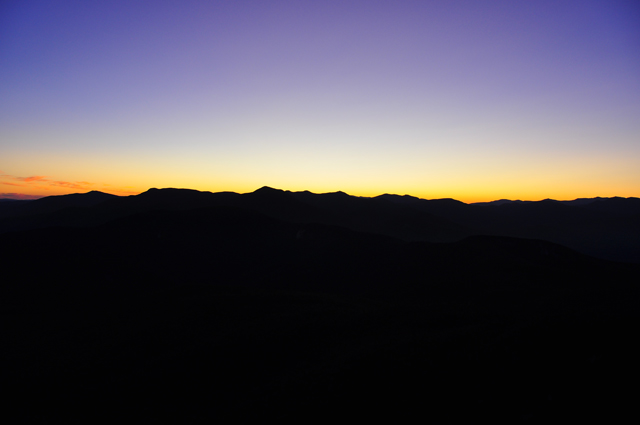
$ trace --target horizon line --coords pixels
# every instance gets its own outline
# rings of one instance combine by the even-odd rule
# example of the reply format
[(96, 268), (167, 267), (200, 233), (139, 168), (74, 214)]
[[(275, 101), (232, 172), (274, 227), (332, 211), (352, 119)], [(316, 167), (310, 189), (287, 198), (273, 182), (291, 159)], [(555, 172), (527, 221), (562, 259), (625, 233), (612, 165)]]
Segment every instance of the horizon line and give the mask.
[(238, 192), (227, 190), (213, 192), (213, 191), (195, 189), (184, 187), (164, 187), (160, 188), (154, 187), (149, 188), (136, 194), (128, 195), (118, 195), (104, 191), (95, 190), (91, 190), (84, 192), (74, 192), (66, 194), (52, 195), (34, 195), (19, 193), (0, 193), (0, 200), (5, 201), (31, 201), (45, 198), (74, 195), (80, 195), (95, 192), (107, 194), (120, 197), (136, 196), (154, 190), (165, 190), (169, 189), (178, 190), (189, 190), (210, 193), (221, 193), (228, 192), (240, 194), (247, 194), (256, 192), (262, 189), (269, 189), (278, 191), (295, 193), (308, 192), (318, 195), (338, 193), (343, 193), (349, 196), (372, 199), (382, 196), (405, 196), (421, 200), (433, 201), (440, 200), (452, 200), (469, 205), (476, 204), (489, 204), (499, 202), (538, 202), (550, 200), (560, 202), (568, 202), (591, 199), (610, 199), (614, 198), (631, 199), (638, 199), (638, 197), (611, 196), (611, 197), (598, 196), (592, 197), (580, 197), (572, 199), (562, 199), (546, 198), (534, 200), (526, 199), (516, 199), (502, 198), (489, 201), (485, 201), (465, 202), (451, 197), (435, 198), (421, 198), (417, 196), (409, 194), (390, 193), (388, 192), (373, 196), (369, 196), (353, 195), (341, 190), (326, 192), (315, 192), (308, 190), (293, 191), (286, 189), (275, 188), (266, 185), (249, 192)]

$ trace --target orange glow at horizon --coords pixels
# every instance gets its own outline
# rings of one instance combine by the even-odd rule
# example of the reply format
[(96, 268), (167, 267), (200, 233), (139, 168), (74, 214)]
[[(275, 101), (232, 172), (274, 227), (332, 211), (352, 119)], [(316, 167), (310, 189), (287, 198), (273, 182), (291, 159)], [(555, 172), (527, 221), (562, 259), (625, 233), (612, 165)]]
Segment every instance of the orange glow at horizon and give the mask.
[(213, 192), (230, 191), (240, 193), (252, 192), (263, 186), (294, 192), (308, 190), (314, 193), (325, 193), (341, 191), (353, 196), (372, 197), (384, 194), (408, 195), (424, 199), (435, 199), (450, 198), (466, 203), (485, 202), (503, 199), (536, 201), (549, 198), (559, 200), (570, 200), (579, 198), (606, 197), (640, 197), (640, 191), (632, 184), (617, 191), (608, 190), (605, 184), (577, 186), (570, 188), (559, 186), (550, 191), (548, 185), (536, 186), (535, 182), (527, 184), (517, 183), (498, 185), (487, 184), (483, 187), (483, 179), (476, 179), (476, 184), (452, 184), (448, 187), (443, 185), (431, 187), (427, 184), (421, 185), (417, 183), (408, 185), (399, 183), (376, 186), (357, 185), (350, 183), (341, 187), (336, 183), (324, 185), (314, 181), (309, 183), (297, 182), (288, 185), (278, 179), (267, 179), (263, 182), (258, 182), (251, 179), (213, 183), (196, 179), (160, 177), (155, 185), (149, 176), (138, 180), (132, 179), (131, 184), (124, 185), (124, 179), (120, 178), (113, 184), (109, 183), (82, 181), (67, 181), (44, 175), (23, 176), (14, 176), (1, 173), (0, 178), (0, 197), (10, 197), (18, 199), (20, 195), (26, 195), (25, 198), (42, 197), (75, 193), (84, 193), (94, 190), (121, 196), (137, 195), (153, 187), (158, 188), (171, 187)]
[(354, 196), (374, 197), (386, 193), (413, 196), (424, 199), (452, 198), (466, 203), (494, 201), (500, 199), (540, 200), (549, 198), (559, 200), (599, 197), (640, 197), (640, 158), (631, 151), (626, 157), (598, 152), (568, 153), (558, 152), (550, 157), (534, 149), (520, 153), (500, 151), (492, 156), (456, 156), (454, 151), (440, 152), (439, 156), (429, 156), (427, 151), (417, 149), (391, 152), (359, 151), (352, 147), (338, 152), (316, 146), (312, 152), (293, 146), (286, 150), (261, 149), (247, 152), (218, 154), (205, 148), (195, 154), (176, 148), (146, 152), (104, 152), (98, 155), (81, 152), (51, 152), (41, 153), (10, 151), (2, 158), (8, 160), (0, 170), (0, 194), (17, 193), (34, 196), (46, 196), (88, 192), (94, 190), (122, 196), (139, 194), (151, 188), (184, 188), (213, 192), (230, 191), (240, 193), (251, 192), (263, 186), (292, 191), (308, 190), (315, 193), (342, 191)]
[(86, 181), (67, 181), (52, 179), (47, 176), (31, 176), (23, 177), (8, 175), (0, 172), (0, 197), (11, 195), (17, 198), (21, 195), (27, 195), (27, 197), (42, 197), (75, 193), (83, 193), (95, 190), (113, 194), (120, 196), (134, 195), (142, 192), (132, 187), (119, 187), (104, 183), (98, 184)]
[(248, 193), (264, 186), (293, 191), (336, 192), (368, 197), (389, 193), (429, 199), (452, 198), (464, 202), (640, 196), (640, 60), (637, 45), (639, 6), (630, 2), (596, 2), (585, 8), (539, 2), (511, 2), (507, 9), (499, 1), (476, 6), (434, 2), (399, 1), (358, 7), (348, 2), (302, 2), (294, 9), (280, 2), (255, 2), (255, 20), (241, 2), (230, 2), (221, 9), (204, 1), (182, 9), (162, 2), (144, 2), (132, 9), (127, 2), (88, 2), (81, 12), (65, 2), (47, 7), (58, 11), (54, 18), (41, 7), (22, 1), (6, 10), (0, 76), (0, 196), (48, 196), (95, 190), (121, 195), (138, 194), (152, 187), (190, 188), (203, 191)]

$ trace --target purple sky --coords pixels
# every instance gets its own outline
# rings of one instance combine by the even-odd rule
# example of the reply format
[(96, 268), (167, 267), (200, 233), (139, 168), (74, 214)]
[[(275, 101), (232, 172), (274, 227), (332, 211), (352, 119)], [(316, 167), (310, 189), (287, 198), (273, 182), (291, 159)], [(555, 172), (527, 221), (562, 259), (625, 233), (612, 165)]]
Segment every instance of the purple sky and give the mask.
[(640, 2), (636, 1), (176, 1), (23, 1), (0, 3), (0, 193), (53, 194), (95, 189), (115, 193), (136, 193), (151, 187), (188, 187), (203, 190), (251, 191), (263, 185), (294, 190), (335, 191), (368, 196), (389, 192), (430, 198), (451, 197), (468, 201), (513, 198), (529, 199), (604, 196), (640, 196)]

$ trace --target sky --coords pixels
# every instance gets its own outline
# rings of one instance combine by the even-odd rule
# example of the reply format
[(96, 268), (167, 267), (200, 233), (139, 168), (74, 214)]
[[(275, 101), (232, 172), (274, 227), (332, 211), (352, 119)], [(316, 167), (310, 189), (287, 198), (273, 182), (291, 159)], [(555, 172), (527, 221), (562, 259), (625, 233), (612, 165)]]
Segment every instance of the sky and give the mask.
[(137, 194), (151, 187), (180, 187), (208, 191), (250, 192), (266, 185), (284, 190), (341, 191), (362, 197), (385, 193), (408, 194), (428, 199), (453, 198), (466, 202), (502, 199), (573, 199), (583, 197), (640, 196), (640, 3), (636, 0), (592, 0), (464, 1), (460, 0), (220, 1), (119, 1), (4, 0), (0, 2), (0, 197), (27, 198), (98, 190), (119, 195)]

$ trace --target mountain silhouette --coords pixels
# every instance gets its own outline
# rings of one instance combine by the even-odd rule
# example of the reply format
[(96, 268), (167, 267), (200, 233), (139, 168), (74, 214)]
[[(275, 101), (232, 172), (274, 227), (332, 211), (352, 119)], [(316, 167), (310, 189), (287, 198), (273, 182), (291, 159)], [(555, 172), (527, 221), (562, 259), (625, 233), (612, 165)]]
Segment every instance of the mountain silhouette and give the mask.
[(492, 203), (466, 204), (452, 200), (428, 200), (400, 197), (396, 195), (382, 195), (386, 199), (401, 204), (408, 204), (420, 210), (441, 217), (445, 217), (452, 222), (470, 230), (469, 235), (490, 235), (537, 239), (543, 239), (564, 245), (589, 255), (611, 260), (640, 263), (640, 228), (638, 222), (640, 198), (595, 198), (591, 200), (564, 201), (546, 200), (534, 202), (514, 201), (497, 201)]
[(75, 194), (52, 196), (46, 197), (31, 201), (22, 201), (12, 202), (8, 206), (12, 209), (5, 209), (5, 205), (0, 206), (0, 218), (11, 216), (29, 216), (50, 213), (61, 209), (75, 207), (87, 207), (95, 205), (110, 199), (116, 198), (117, 196), (97, 191), (93, 191), (83, 194)]
[(640, 198), (595, 198), (590, 200), (562, 201), (547, 200), (534, 202), (509, 201), (479, 204), (467, 204), (451, 199), (425, 200), (408, 196), (386, 195), (370, 198), (350, 196), (342, 192), (322, 194), (307, 192), (291, 192), (265, 187), (251, 193), (241, 194), (230, 192), (211, 193), (184, 189), (153, 189), (136, 196), (121, 197), (93, 192), (82, 195), (69, 195), (22, 202), (20, 207), (0, 209), (0, 232), (57, 226), (75, 226), (94, 225), (133, 213), (161, 209), (183, 209), (214, 206), (232, 206), (251, 209), (279, 219), (298, 222), (311, 222), (342, 226), (353, 230), (376, 233), (408, 240), (420, 240), (434, 242), (455, 242), (472, 235), (490, 235), (549, 240), (569, 247), (589, 255), (612, 260), (640, 263), (640, 229), (637, 218), (640, 214)]
[(9, 390), (3, 415), (16, 423), (112, 423), (122, 417), (148, 422), (294, 422), (335, 419), (408, 421), (421, 418), (435, 422), (547, 422), (558, 418), (619, 421), (634, 413), (635, 395), (626, 384), (639, 378), (635, 364), (640, 353), (632, 337), (640, 324), (637, 264), (606, 261), (543, 238), (474, 233), (481, 229), (558, 237), (597, 224), (605, 235), (616, 221), (622, 231), (636, 224), (635, 199), (601, 199), (577, 204), (554, 201), (469, 205), (450, 199), (428, 200), (392, 195), (366, 199), (337, 193), (290, 192), (266, 187), (247, 194), (202, 192), (184, 189), (153, 189), (136, 196), (119, 197), (88, 194), (42, 202), (41, 214), (28, 210), (0, 221), (5, 230), (0, 236), (2, 336), (2, 383)]

